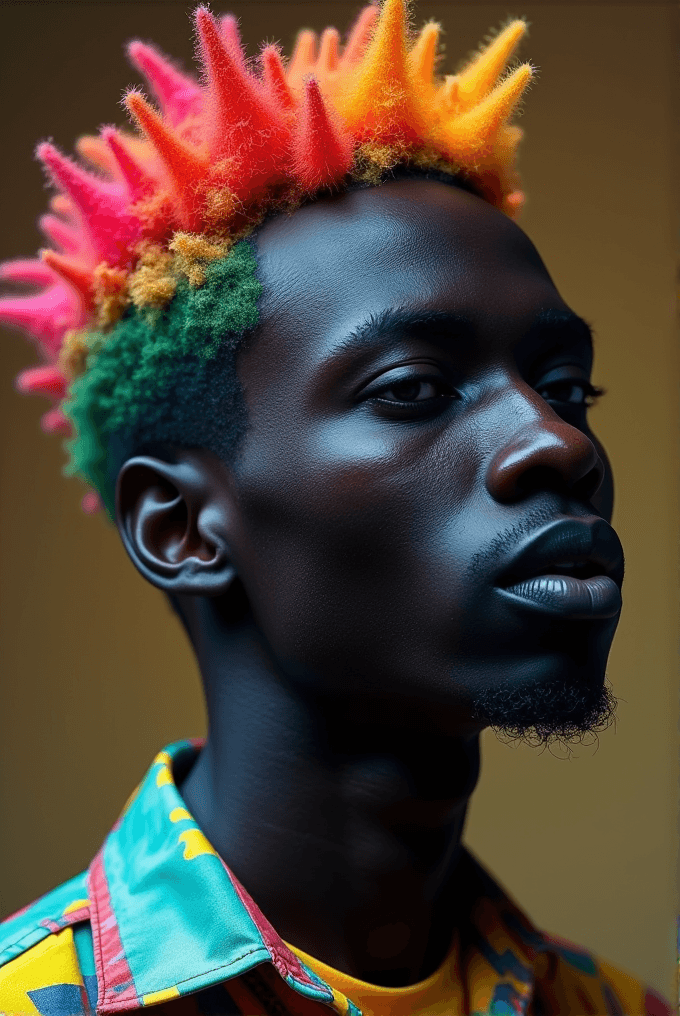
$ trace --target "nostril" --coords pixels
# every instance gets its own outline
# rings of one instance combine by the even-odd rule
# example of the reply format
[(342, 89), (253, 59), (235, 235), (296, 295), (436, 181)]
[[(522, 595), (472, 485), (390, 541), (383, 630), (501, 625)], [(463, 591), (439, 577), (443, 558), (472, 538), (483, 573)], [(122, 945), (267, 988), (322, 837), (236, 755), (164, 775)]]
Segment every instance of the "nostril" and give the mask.
[(593, 497), (602, 484), (604, 477), (604, 468), (598, 457), (597, 464), (591, 469), (581, 478), (574, 483), (572, 487), (572, 494), (580, 500), (588, 501)]
[(573, 487), (562, 472), (552, 467), (544, 465), (536, 465), (527, 469), (516, 478), (515, 487), (515, 495), (521, 498), (539, 491), (551, 490), (561, 494), (568, 494), (573, 492)]

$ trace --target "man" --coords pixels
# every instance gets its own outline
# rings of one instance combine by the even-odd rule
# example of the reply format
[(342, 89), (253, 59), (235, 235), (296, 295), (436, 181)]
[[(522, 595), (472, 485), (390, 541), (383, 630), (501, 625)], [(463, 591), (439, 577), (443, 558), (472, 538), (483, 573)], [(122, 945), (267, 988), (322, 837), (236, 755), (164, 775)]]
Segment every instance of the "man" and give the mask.
[(90, 176), (46, 144), (39, 151), (60, 192), (60, 219), (44, 224), (58, 247), (16, 278), (44, 275), (45, 293), (4, 302), (3, 319), (28, 324), (45, 347), (47, 365), (22, 374), (21, 387), (54, 394), (48, 427), (74, 426), (71, 462), (116, 519), (124, 544), (140, 573), (171, 597), (195, 648), (205, 686), (211, 732), (204, 746), (184, 742), (161, 753), (88, 871), (4, 923), (1, 941), (0, 1008), (45, 1014), (125, 1011), (154, 1004), (171, 1013), (571, 1013), (666, 1013), (666, 1003), (612, 966), (538, 931), (469, 855), (461, 842), (467, 803), (478, 777), (478, 735), (486, 725), (548, 741), (602, 728), (614, 708), (603, 675), (621, 604), (623, 553), (611, 526), (612, 486), (606, 455), (587, 425), (592, 351), (588, 327), (560, 298), (533, 245), (512, 221), (522, 202), (512, 164), (519, 132), (507, 124), (532, 70), (524, 65), (496, 84), (524, 28), (512, 22), (465, 72), (440, 82), (433, 75), (438, 29), (429, 25), (407, 49), (402, 4), (388, 0), (379, 14), (367, 8), (340, 56), (334, 30), (323, 33), (319, 55), (307, 32), (286, 69), (274, 48), (264, 49), (260, 77), (246, 65), (231, 20), (196, 12), (206, 85), (201, 89), (141, 43), (130, 48), (164, 108), (162, 118), (135, 92), (127, 102), (146, 140), (108, 130), (82, 148), (110, 177)]

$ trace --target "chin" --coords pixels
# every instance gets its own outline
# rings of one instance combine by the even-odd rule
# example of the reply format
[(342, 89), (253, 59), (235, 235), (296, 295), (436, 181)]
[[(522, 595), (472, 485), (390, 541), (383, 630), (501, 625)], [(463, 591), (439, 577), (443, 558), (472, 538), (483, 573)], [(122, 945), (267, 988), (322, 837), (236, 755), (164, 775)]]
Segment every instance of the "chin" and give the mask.
[(536, 744), (547, 744), (554, 741), (577, 743), (609, 727), (615, 717), (616, 700), (606, 679), (604, 666), (595, 666), (592, 660), (577, 663), (572, 656), (554, 655), (546, 659), (525, 659), (515, 665), (513, 673), (502, 679), (491, 680), (475, 693), (473, 703), (475, 716), (503, 736)]

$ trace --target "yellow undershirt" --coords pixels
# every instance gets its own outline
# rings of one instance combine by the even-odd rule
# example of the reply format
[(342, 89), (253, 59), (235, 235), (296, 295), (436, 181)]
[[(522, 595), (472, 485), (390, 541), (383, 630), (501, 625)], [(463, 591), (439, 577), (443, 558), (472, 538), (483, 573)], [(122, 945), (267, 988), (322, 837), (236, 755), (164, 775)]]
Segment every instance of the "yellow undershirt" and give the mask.
[(288, 943), (293, 952), (325, 982), (355, 1003), (365, 1016), (452, 1016), (457, 1012), (462, 1012), (462, 988), (458, 966), (457, 935), (451, 949), (441, 966), (425, 980), (409, 986), (398, 988), (378, 986), (356, 979), (325, 964)]

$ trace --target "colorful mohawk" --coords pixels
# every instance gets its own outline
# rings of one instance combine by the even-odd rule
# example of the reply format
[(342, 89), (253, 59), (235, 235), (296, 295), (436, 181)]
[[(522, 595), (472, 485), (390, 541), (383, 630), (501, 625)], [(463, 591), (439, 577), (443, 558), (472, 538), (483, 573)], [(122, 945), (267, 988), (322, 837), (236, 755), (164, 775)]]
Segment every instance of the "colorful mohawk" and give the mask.
[[(233, 16), (216, 19), (205, 6), (195, 12), (201, 80), (182, 73), (154, 47), (138, 41), (128, 45), (129, 58), (146, 79), (158, 108), (133, 89), (124, 100), (139, 133), (104, 128), (99, 137), (81, 138), (77, 151), (95, 172), (65, 157), (51, 143), (40, 144), (37, 153), (58, 193), (40, 224), (51, 245), (38, 260), (17, 260), (0, 267), (0, 279), (44, 287), (36, 294), (0, 299), (0, 322), (22, 328), (34, 338), (45, 365), (26, 370), (16, 379), (19, 390), (47, 395), (54, 407), (41, 419), (45, 431), (76, 435), (71, 442), (72, 459), (79, 461), (78, 442), (92, 442), (67, 399), (71, 383), (92, 367), (121, 322), (144, 313), (148, 323), (174, 300), (182, 286), (200, 287), (216, 274), (208, 270), (215, 261), (234, 256), (234, 247), (272, 211), (293, 208), (319, 194), (358, 181), (377, 184), (399, 165), (438, 170), (466, 180), (469, 187), (509, 216), (517, 216), (523, 201), (514, 164), (521, 130), (509, 124), (533, 72), (529, 63), (505, 70), (527, 27), (522, 20), (511, 21), (458, 75), (436, 75), (440, 26), (429, 22), (414, 39), (409, 34), (406, 0), (386, 0), (364, 8), (342, 48), (337, 30), (328, 27), (320, 37), (302, 30), (287, 64), (276, 46), (265, 45), (256, 64), (247, 62)], [(92, 511), (97, 498), (90, 492), (83, 506)], [(93, 480), (92, 469), (78, 470)]]

